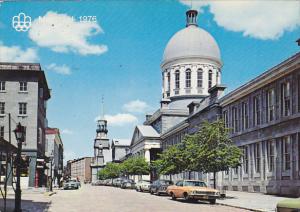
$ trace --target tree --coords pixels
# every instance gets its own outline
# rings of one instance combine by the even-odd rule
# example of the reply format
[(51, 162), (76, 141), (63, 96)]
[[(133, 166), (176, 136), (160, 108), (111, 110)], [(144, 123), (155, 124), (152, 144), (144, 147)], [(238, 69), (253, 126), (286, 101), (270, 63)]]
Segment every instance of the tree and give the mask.
[(242, 151), (235, 145), (229, 137), (229, 129), (225, 127), (225, 126), (222, 120), (219, 120), (212, 123), (204, 122), (202, 127), (199, 132), (193, 135), (187, 136), (185, 140), (186, 152), (190, 153), (189, 157), (192, 158), (189, 168), (201, 171), (208, 173), (212, 172), (214, 176), (214, 188), (216, 188), (216, 173), (220, 171), (224, 171), (230, 168), (234, 168), (240, 165), (240, 159), (242, 155)]
[(185, 159), (185, 155), (184, 150), (185, 150), (184, 145), (180, 144), (169, 146), (163, 153), (159, 154), (159, 159), (156, 160), (151, 163), (152, 167), (157, 171), (159, 175), (170, 175), (170, 179), (172, 174), (176, 174), (181, 172), (185, 170), (187, 163)]
[(107, 163), (107, 164), (103, 169), (98, 172), (98, 175), (100, 179), (110, 179), (114, 178), (119, 177), (120, 173), (120, 165), (116, 163)]

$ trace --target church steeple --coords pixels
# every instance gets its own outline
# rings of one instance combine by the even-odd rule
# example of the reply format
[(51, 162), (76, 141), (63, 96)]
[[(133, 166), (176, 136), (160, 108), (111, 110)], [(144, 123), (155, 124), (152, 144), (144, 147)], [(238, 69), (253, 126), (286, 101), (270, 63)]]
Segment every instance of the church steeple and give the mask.
[(191, 26), (191, 25), (198, 26), (197, 21), (197, 17), (198, 13), (197, 10), (188, 10), (186, 13), (186, 27)]
[(101, 117), (97, 122), (97, 128), (96, 130), (97, 134), (97, 138), (101, 138), (100, 139), (108, 137), (107, 136), (108, 131), (107, 128), (107, 121), (104, 116), (104, 98), (102, 95), (102, 100), (101, 113)]

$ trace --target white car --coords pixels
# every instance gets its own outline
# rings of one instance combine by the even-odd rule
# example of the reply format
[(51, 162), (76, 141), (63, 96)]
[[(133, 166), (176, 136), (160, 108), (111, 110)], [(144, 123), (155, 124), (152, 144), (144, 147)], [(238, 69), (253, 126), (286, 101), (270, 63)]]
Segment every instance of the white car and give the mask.
[(148, 180), (141, 180), (137, 182), (136, 185), (136, 191), (140, 191), (141, 192), (145, 191), (149, 191), (150, 189), (151, 182)]

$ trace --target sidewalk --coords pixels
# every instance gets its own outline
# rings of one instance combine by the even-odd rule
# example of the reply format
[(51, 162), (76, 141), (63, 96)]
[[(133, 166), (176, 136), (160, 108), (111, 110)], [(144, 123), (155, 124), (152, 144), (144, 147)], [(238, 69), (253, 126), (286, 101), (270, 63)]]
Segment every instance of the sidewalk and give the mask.
[(217, 203), (224, 205), (232, 206), (251, 210), (256, 211), (275, 211), (276, 207), (276, 204), (280, 201), (284, 199), (290, 199), (285, 197), (280, 197), (272, 195), (267, 195), (260, 193), (250, 193), (246, 192), (230, 191), (226, 191), (226, 198), (217, 200)]

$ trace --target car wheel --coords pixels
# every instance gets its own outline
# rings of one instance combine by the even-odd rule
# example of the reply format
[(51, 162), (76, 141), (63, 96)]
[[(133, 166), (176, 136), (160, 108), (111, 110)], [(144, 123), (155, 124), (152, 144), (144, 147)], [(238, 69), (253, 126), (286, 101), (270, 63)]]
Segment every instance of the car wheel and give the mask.
[(172, 192), (171, 191), (171, 196), (172, 200), (176, 200), (176, 197), (174, 193)]
[(160, 196), (160, 194), (157, 188), (156, 192), (157, 196)]
[(150, 194), (153, 195), (154, 193), (151, 188), (150, 190)]
[(212, 204), (215, 204), (216, 203), (216, 199), (213, 199), (209, 201), (211, 205)]
[(190, 198), (188, 194), (186, 193), (183, 194), (184, 200), (186, 200), (186, 201), (190, 200)]

